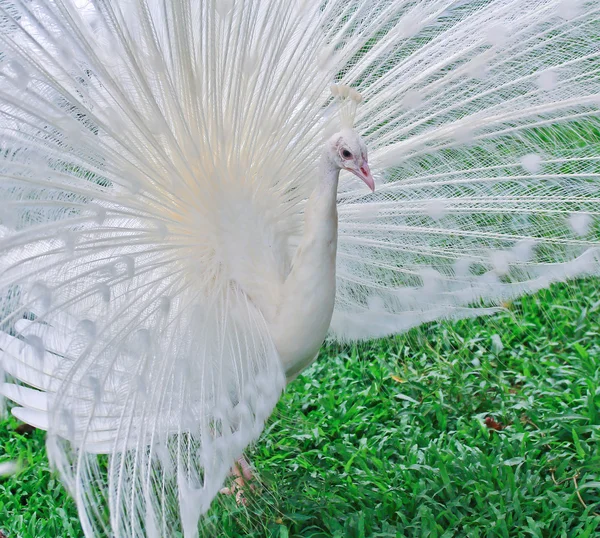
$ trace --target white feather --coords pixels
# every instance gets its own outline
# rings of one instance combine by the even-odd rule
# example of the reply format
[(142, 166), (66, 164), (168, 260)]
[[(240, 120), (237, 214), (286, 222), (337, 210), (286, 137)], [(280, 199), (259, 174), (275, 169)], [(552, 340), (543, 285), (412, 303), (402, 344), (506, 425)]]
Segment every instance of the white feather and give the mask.
[(11, 461), (8, 461), (0, 463), (0, 477), (6, 477), (14, 474), (18, 472), (20, 468), (19, 462)]
[[(236, 457), (258, 437), (285, 384), (284, 370), (296, 373), (310, 361), (287, 365), (282, 342), (306, 345), (306, 355), (325, 330), (336, 292), (330, 336), (340, 339), (365, 339), (394, 333), (439, 318), (462, 318), (496, 311), (501, 302), (566, 279), (599, 272), (600, 137), (599, 3), (581, 0), (576, 8), (562, 0), (303, 0), (238, 0), (14, 1), (14, 9), (0, 4), (0, 222), (0, 354), (3, 370), (33, 389), (5, 385), (2, 391), (21, 405), (14, 415), (49, 430), (48, 451), (77, 502), (86, 536), (167, 536), (176, 529), (191, 538)], [(329, 271), (310, 298), (301, 294), (302, 273), (294, 275), (297, 312), (288, 304), (285, 327), (273, 334), (282, 287), (299, 256), (295, 247), (308, 237), (303, 225), (308, 197), (317, 183), (318, 163), (334, 116), (329, 87), (334, 82), (363, 95), (354, 124), (366, 141), (378, 187), (374, 194), (342, 174), (338, 195), (339, 229), (336, 275), (327, 264), (312, 263), (312, 278)], [(333, 232), (333, 220), (310, 228), (316, 239)], [(326, 296), (320, 313), (318, 294)]]
[(48, 393), (44, 391), (35, 390), (18, 385), (5, 383), (2, 388), (2, 394), (16, 403), (20, 405), (25, 406), (34, 410), (48, 412)]

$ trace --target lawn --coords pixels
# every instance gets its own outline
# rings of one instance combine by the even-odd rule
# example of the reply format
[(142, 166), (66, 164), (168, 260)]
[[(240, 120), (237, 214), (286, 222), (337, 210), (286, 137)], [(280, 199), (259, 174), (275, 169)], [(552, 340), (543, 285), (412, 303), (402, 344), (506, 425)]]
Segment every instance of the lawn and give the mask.
[[(325, 348), (319, 361), (288, 388), (258, 444), (248, 452), (261, 482), (247, 494), (247, 506), (238, 506), (233, 498), (221, 496), (205, 520), (205, 536), (351, 537), (592, 537), (600, 535), (600, 287), (595, 279), (558, 286), (508, 305), (506, 311), (492, 318), (431, 324), (404, 335), (359, 346)], [(68, 538), (81, 536), (74, 506), (48, 468), (44, 452), (44, 432), (23, 432), (13, 418), (0, 423), (0, 461), (20, 459), (22, 471), (0, 481), (0, 528), (7, 538)]]

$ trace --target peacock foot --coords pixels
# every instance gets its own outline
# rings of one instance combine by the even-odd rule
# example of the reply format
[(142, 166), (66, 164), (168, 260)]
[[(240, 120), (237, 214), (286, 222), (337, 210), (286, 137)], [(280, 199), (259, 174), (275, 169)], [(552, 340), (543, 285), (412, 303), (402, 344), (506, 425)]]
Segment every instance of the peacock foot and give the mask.
[(246, 506), (248, 501), (244, 495), (244, 490), (250, 489), (255, 490), (255, 485), (250, 483), (254, 478), (250, 464), (244, 456), (242, 456), (236, 461), (231, 470), (231, 475), (235, 477), (232, 482), (230, 487), (221, 488), (220, 493), (227, 495), (235, 495), (236, 501), (238, 504)]

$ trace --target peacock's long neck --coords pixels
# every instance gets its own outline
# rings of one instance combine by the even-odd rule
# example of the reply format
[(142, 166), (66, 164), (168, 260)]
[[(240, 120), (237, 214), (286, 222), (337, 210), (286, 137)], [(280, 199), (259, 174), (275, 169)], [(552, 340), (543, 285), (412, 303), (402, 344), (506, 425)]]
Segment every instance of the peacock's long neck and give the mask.
[(272, 335), (284, 366), (288, 380), (292, 379), (315, 359), (327, 333), (331, 320), (335, 300), (336, 278), (335, 272), (338, 228), (337, 209), (336, 205), (339, 170), (325, 156), (322, 161), (319, 181), (306, 204), (303, 236), (300, 244), (294, 256), (291, 270), (283, 285), (279, 307), (271, 327)]

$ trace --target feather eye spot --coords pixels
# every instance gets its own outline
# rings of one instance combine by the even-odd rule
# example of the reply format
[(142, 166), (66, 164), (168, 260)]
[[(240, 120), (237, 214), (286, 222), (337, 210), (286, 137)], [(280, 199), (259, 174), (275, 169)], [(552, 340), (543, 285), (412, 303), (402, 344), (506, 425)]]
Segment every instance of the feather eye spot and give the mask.
[(74, 233), (68, 230), (59, 234), (59, 238), (64, 245), (65, 253), (69, 256), (73, 256), (75, 249), (76, 238)]
[(541, 170), (542, 166), (542, 157), (535, 153), (531, 153), (522, 157), (520, 161), (521, 166), (528, 172), (532, 174), (537, 174)]
[(33, 351), (35, 356), (38, 360), (43, 361), (45, 356), (46, 349), (42, 338), (36, 335), (30, 334), (32, 335), (26, 335), (25, 338), (26, 343), (31, 347)]
[(510, 269), (510, 263), (512, 260), (512, 256), (510, 252), (500, 251), (495, 251), (490, 254), (490, 262), (494, 270), (498, 275), (503, 276), (509, 273)]
[(571, 229), (577, 236), (582, 237), (588, 234), (592, 223), (592, 219), (591, 215), (587, 213), (578, 212), (570, 215), (568, 219), (568, 223)]
[(17, 88), (22, 91), (26, 90), (29, 84), (31, 79), (30, 75), (20, 62), (12, 59), (9, 63), (9, 68), (12, 73), (13, 77), (12, 78), (13, 82)]
[(121, 274), (125, 276), (129, 279), (133, 278), (135, 275), (135, 260), (132, 256), (126, 255), (121, 257), (114, 263), (114, 274), (116, 275)]
[(402, 103), (404, 108), (409, 110), (418, 108), (423, 102), (422, 94), (415, 89), (411, 89), (406, 92), (403, 98)]
[(534, 240), (530, 239), (524, 239), (519, 241), (512, 247), (511, 251), (516, 261), (523, 262), (527, 262), (531, 260), (534, 255), (534, 251), (536, 244)]
[(19, 472), (21, 467), (20, 463), (16, 461), (6, 461), (1, 463), (0, 464), (0, 477), (4, 478), (10, 476)]
[(453, 267), (454, 277), (461, 279), (468, 279), (471, 275), (471, 269), (472, 261), (468, 258), (458, 258), (454, 263)]
[(428, 267), (421, 270), (420, 273), (422, 284), (423, 291), (431, 294), (436, 293), (441, 290), (442, 284), (442, 275), (436, 270), (432, 267)]
[(497, 334), (495, 334), (491, 336), (491, 351), (496, 355), (498, 355), (504, 348), (504, 346), (500, 336)]
[(548, 70), (543, 72), (538, 76), (537, 80), (537, 84), (540, 89), (545, 91), (549, 91), (554, 89), (557, 85), (558, 77), (557, 73), (551, 70)]
[(88, 378), (88, 383), (92, 391), (94, 402), (97, 404), (101, 403), (102, 399), (103, 389), (102, 385), (98, 377), (91, 375)]
[(155, 233), (158, 240), (160, 241), (164, 240), (167, 236), (169, 232), (167, 225), (163, 222), (158, 221), (160, 222), (156, 222), (154, 233)]
[(33, 284), (33, 285), (28, 295), (28, 300), (31, 304), (32, 308), (39, 310), (38, 314), (43, 314), (50, 308), (52, 301), (52, 293), (49, 287), (44, 282), (38, 281)]
[(438, 221), (445, 216), (447, 211), (446, 204), (443, 200), (435, 199), (430, 201), (425, 204), (425, 214), (433, 220)]
[(507, 44), (508, 40), (508, 30), (506, 26), (501, 24), (496, 24), (489, 28), (486, 34), (487, 42), (493, 46), (499, 47)]
[(144, 354), (148, 353), (151, 348), (151, 337), (150, 333), (148, 329), (143, 328), (138, 330), (134, 336), (135, 348), (140, 353)]
[(107, 215), (107, 210), (103, 207), (98, 204), (94, 203), (90, 203), (88, 207), (92, 213), (91, 217), (96, 224), (100, 226), (103, 224), (106, 219)]
[(96, 287), (97, 291), (99, 294), (101, 298), (104, 303), (109, 303), (111, 298), (111, 289), (109, 285), (105, 283), (99, 283)]
[(85, 319), (79, 322), (78, 327), (78, 331), (82, 336), (88, 340), (95, 340), (97, 331), (96, 324), (93, 320)]
[(558, 7), (558, 13), (560, 17), (568, 21), (570, 21), (577, 17), (580, 14), (582, 6), (581, 5), (580, 0), (562, 0)]

